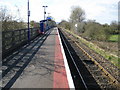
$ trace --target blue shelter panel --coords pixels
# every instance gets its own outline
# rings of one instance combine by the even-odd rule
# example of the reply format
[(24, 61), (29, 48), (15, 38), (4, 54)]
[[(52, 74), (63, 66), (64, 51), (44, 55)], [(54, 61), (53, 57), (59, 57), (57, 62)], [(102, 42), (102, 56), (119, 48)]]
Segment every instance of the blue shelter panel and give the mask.
[(40, 32), (43, 32), (44, 30), (44, 23), (42, 22), (40, 22)]
[(48, 20), (41, 20), (40, 23), (40, 32), (43, 33), (45, 32), (45, 22)]

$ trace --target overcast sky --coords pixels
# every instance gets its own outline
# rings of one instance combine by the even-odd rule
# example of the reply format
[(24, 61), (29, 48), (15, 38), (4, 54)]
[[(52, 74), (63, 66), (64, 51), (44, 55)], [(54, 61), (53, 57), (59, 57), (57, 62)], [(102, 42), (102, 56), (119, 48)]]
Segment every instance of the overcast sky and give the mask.
[[(110, 24), (110, 22), (114, 20), (118, 21), (118, 4), (119, 0), (29, 0), (30, 3), (30, 12), (31, 10), (30, 20), (39, 21), (43, 19), (44, 19), (43, 10), (43, 5), (47, 5), (48, 7), (47, 9), (46, 7), (47, 16), (49, 12), (51, 16), (54, 17), (56, 22), (59, 22), (64, 19), (64, 20), (68, 20), (71, 12), (71, 7), (74, 6), (79, 6), (85, 11), (86, 15), (86, 20), (90, 19), (95, 20), (100, 23), (102, 24), (106, 23)], [(12, 15), (13, 14), (15, 16), (20, 16), (25, 21), (27, 21), (27, 2), (28, 0), (0, 0), (0, 6), (6, 6)], [(17, 12), (17, 8), (21, 9), (20, 10), (20, 13)]]

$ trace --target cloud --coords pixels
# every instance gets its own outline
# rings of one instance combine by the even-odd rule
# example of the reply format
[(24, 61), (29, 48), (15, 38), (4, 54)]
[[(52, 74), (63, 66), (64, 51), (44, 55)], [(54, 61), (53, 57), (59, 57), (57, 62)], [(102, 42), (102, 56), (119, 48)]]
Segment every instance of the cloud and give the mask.
[(86, 13), (86, 18), (89, 19), (93, 19), (101, 23), (109, 23), (113, 20), (117, 20), (118, 15), (117, 11), (118, 12), (117, 6), (118, 4), (118, 0), (91, 0), (93, 1), (89, 0), (83, 1), (81, 0), (79, 4), (85, 11)]
[[(30, 9), (31, 13), (30, 20), (40, 21), (40, 20), (44, 18), (43, 13), (43, 7), (41, 6), (46, 5), (49, 7), (47, 8), (46, 9), (47, 13), (51, 13), (50, 15), (54, 17), (57, 22), (59, 22), (63, 19), (68, 20), (71, 12), (71, 7), (74, 6), (80, 6), (84, 11), (85, 9), (86, 15), (86, 19), (94, 19), (99, 22), (102, 23), (109, 23), (113, 20), (117, 20), (118, 15), (117, 11), (118, 12), (117, 8), (118, 2), (120, 0), (29, 0), (30, 2)], [(25, 21), (27, 21), (27, 0), (1, 0), (0, 5), (1, 3), (7, 5), (13, 12), (11, 13), (17, 12), (13, 10), (15, 10), (15, 5), (17, 5), (18, 6), (20, 10), (20, 14), (22, 18), (24, 18)], [(46, 15), (47, 17), (47, 14)]]

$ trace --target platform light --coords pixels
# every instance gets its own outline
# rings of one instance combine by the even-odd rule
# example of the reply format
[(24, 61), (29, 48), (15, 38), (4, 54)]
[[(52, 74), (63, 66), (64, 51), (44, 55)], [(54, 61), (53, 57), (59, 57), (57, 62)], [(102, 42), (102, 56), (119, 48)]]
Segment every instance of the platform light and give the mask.
[(44, 19), (45, 21), (45, 17), (46, 11), (45, 12), (46, 7), (49, 7), (47, 6), (43, 6), (44, 10)]

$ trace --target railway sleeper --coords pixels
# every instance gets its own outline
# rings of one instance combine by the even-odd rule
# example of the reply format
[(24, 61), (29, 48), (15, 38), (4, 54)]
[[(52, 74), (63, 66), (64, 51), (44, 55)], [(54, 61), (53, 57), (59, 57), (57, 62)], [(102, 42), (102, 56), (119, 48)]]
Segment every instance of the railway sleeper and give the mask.
[[(97, 88), (97, 90), (101, 88), (99, 86), (93, 77), (87, 69), (81, 60), (72, 47), (68, 42), (64, 36), (60, 33), (61, 38), (62, 36), (62, 41), (66, 56), (68, 61), (68, 66), (69, 64), (70, 69), (73, 79), (75, 86), (75, 88), (83, 88), (82, 85), (83, 81), (82, 81), (80, 76), (79, 73), (81, 74), (84, 81), (87, 86), (87, 88), (91, 89), (94, 88), (94, 89)], [(71, 57), (72, 56), (73, 59), (71, 60), (70, 56)], [(71, 55), (68, 54), (70, 53)], [(69, 48), (69, 52), (68, 50)]]
[[(113, 86), (113, 84), (109, 84), (109, 83), (112, 83), (107, 80), (106, 78), (103, 77), (103, 76), (100, 76), (100, 75), (104, 75), (104, 74), (100, 74), (100, 75), (98, 75), (98, 77), (103, 77), (104, 79), (101, 79), (101, 80), (104, 80), (105, 79), (105, 81), (107, 81), (107, 83), (105, 83), (102, 81), (97, 83), (102, 83), (102, 84), (99, 84), (101, 88), (102, 87), (102, 88), (109, 88), (109, 87), (117, 88)], [(82, 60), (84, 63), (86, 62), (86, 63), (89, 63), (90, 66), (97, 66), (97, 67), (100, 67), (99, 64), (96, 61), (94, 61), (92, 57), (85, 53), (86, 55), (88, 55), (91, 60), (91, 61), (86, 61), (84, 62), (84, 60)], [(72, 47), (70, 45), (68, 45), (68, 42), (66, 40), (68, 46), (70, 46), (70, 51), (73, 51), (71, 50)], [(101, 70), (100, 69), (98, 69), (98, 72), (101, 72)], [(78, 62), (80, 61), (81, 62), (81, 60), (76, 61), (78, 65)], [(106, 86), (106, 87), (102, 87), (101, 85)], [(76, 44), (76, 42), (71, 45)], [(96, 73), (97, 70), (96, 71), (92, 71)], [(102, 71), (105, 69), (102, 68), (103, 70)], [(85, 51), (82, 50), (83, 52)], [(84, 69), (83, 71), (85, 71)], [(85, 75), (84, 73), (83, 75)], [(105, 84), (103, 85), (103, 83)], [(95, 62), (93, 63), (93, 62)], [(79, 67), (79, 65), (78, 66)], [(70, 41), (71, 42), (71, 41)], [(79, 58), (80, 59), (80, 58)], [(92, 61), (92, 62), (91, 62)], [(96, 65), (95, 64), (96, 64)], [(89, 67), (88, 67), (89, 68)], [(81, 71), (82, 72), (82, 71)], [(76, 77), (76, 76), (75, 76)], [(84, 78), (84, 77), (83, 77)], [(87, 84), (88, 85), (88, 84)]]

